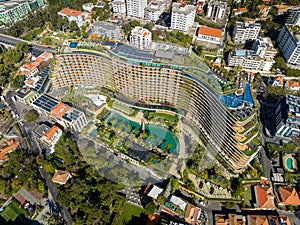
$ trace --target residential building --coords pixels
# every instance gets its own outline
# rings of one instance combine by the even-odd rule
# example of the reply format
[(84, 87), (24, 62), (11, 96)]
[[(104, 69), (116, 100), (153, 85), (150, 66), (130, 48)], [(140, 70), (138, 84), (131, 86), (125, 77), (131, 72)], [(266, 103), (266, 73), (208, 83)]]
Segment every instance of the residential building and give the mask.
[(88, 13), (84, 13), (80, 11), (72, 9), (66, 8), (64, 8), (57, 14), (67, 18), (69, 22), (75, 21), (77, 23), (78, 27), (84, 26), (86, 22), (90, 22), (90, 14)]
[(269, 11), (269, 7), (263, 4), (262, 5), (258, 5), (257, 9), (258, 8), (259, 15), (260, 14), (264, 17), (266, 17), (268, 15)]
[(270, 225), (268, 221), (268, 220), (267, 216), (263, 215), (249, 215), (247, 216), (248, 224), (249, 225)]
[(91, 28), (89, 32), (93, 34), (96, 34), (100, 36), (105, 37), (111, 40), (120, 41), (118, 40), (122, 39), (121, 32), (119, 26), (113, 24), (108, 22), (100, 21), (96, 21), (96, 22), (92, 24), (90, 28)]
[(249, 40), (253, 40), (257, 39), (258, 36), (261, 28), (261, 26), (259, 23), (251, 22), (243, 22), (237, 21), (233, 32), (234, 40), (235, 44), (242, 44)]
[(148, 196), (156, 200), (158, 197), (163, 191), (163, 189), (158, 187), (159, 186), (154, 185), (153, 186), (150, 191), (147, 195)]
[(126, 4), (124, 0), (114, 0), (112, 3), (112, 7), (113, 13), (117, 15), (122, 15), (123, 17), (126, 13)]
[(223, 18), (227, 7), (227, 3), (222, 1), (216, 1), (212, 0), (208, 2), (207, 7), (206, 17), (210, 18), (215, 21)]
[(268, 217), (269, 221), (269, 224), (272, 225), (292, 225), (292, 224), (288, 216), (270, 216)]
[(219, 47), (222, 45), (223, 39), (223, 33), (222, 29), (212, 28), (206, 26), (200, 25), (198, 30), (198, 34), (197, 39), (198, 43), (202, 45), (207, 45), (205, 46), (212, 44), (215, 46), (213, 47)]
[(5, 162), (7, 158), (7, 154), (8, 154), (14, 150), (19, 147), (20, 143), (19, 141), (14, 139), (10, 139), (9, 141), (8, 139), (6, 146), (2, 147), (0, 150), (0, 163), (1, 163)]
[(300, 8), (294, 8), (296, 9), (292, 9), (288, 10), (288, 15), (286, 20), (286, 24), (296, 25), (300, 26)]
[(13, 23), (19, 20), (24, 17), (31, 11), (43, 6), (44, 4), (43, 0), (32, 0), (34, 1), (30, 1), (10, 2), (12, 1), (3, 3), (5, 4), (0, 5), (0, 21), (5, 24)]
[(52, 181), (61, 185), (63, 185), (67, 183), (70, 178), (72, 178), (71, 174), (68, 172), (60, 170), (55, 170), (55, 173), (52, 178)]
[(288, 25), (284, 25), (281, 30), (280, 34), (279, 34), (277, 39), (277, 43), (287, 63), (292, 65), (299, 66), (300, 66), (300, 31), (299, 27), (295, 26)]
[(229, 213), (231, 214), (215, 214), (215, 219), (216, 225), (226, 225), (224, 224), (233, 225), (246, 225), (246, 220), (245, 216), (240, 215), (233, 213)]
[[(199, 74), (207, 74), (207, 76), (214, 77), (209, 68), (206, 72), (195, 67), (179, 64), (161, 62), (157, 63), (152, 52), (145, 50), (140, 50), (128, 45), (117, 43), (104, 52), (100, 51), (92, 53), (83, 49), (63, 53), (56, 55), (56, 61), (51, 79), (53, 90), (63, 87), (70, 86), (97, 86), (110, 89), (125, 96), (127, 104), (135, 102), (140, 103), (142, 108), (144, 104), (161, 104), (165, 106), (167, 104), (178, 111), (185, 119), (187, 124), (191, 124), (194, 130), (199, 133), (211, 148), (210, 149), (223, 158), (233, 171), (239, 172), (243, 168), (252, 160), (255, 155), (247, 156), (243, 151), (253, 148), (254, 153), (258, 151), (250, 145), (251, 141), (258, 133), (251, 129), (255, 129), (255, 124), (250, 123), (256, 115), (255, 110), (251, 111), (254, 106), (251, 95), (250, 85), (245, 85), (245, 91), (240, 100), (236, 99), (235, 107), (242, 106), (247, 106), (244, 113), (238, 114), (228, 110), (232, 101), (230, 96), (226, 97), (224, 101), (216, 97), (218, 92), (214, 89), (205, 85), (201, 80), (203, 76), (199, 76)], [(202, 92), (206, 93), (203, 98)], [(245, 99), (244, 103), (241, 99)], [(216, 116), (211, 117), (212, 114)]]
[(143, 18), (144, 16), (145, 9), (147, 6), (147, 0), (127, 0), (126, 3), (127, 12), (127, 16), (135, 17), (139, 18)]
[(200, 14), (201, 13), (204, 11), (205, 1), (206, 0), (198, 0), (196, 5), (197, 9), (196, 7), (196, 13)]
[(90, 12), (91, 12), (94, 7), (95, 7), (94, 4), (90, 2), (91, 3), (86, 3), (82, 5), (83, 10)]
[(63, 127), (72, 129), (76, 132), (80, 132), (84, 126), (88, 123), (84, 113), (55, 99), (47, 95), (43, 94), (35, 100), (32, 104), (34, 109), (41, 113), (43, 113), (56, 120), (56, 122), (62, 125)]
[(191, 5), (187, 5), (185, 2), (182, 2), (178, 3), (173, 3), (172, 5), (171, 24), (171, 29), (178, 30), (185, 32), (189, 30), (193, 25), (196, 13), (196, 6)]
[(30, 9), (33, 11), (34, 11), (44, 6), (45, 5), (44, 0), (33, 0), (29, 2)]
[(275, 11), (276, 15), (281, 15), (285, 13), (289, 10), (289, 6), (288, 5), (278, 4), (277, 5), (273, 5), (272, 7)]
[(27, 204), (29, 204), (33, 206), (36, 205), (43, 206), (44, 208), (45, 204), (45, 199), (44, 199), (42, 194), (38, 192), (32, 191), (31, 192), (27, 191), (23, 186), (17, 193), (12, 196), (24, 207), (26, 207)]
[(145, 19), (148, 20), (152, 20), (150, 21), (156, 22), (159, 18), (162, 13), (167, 9), (168, 5), (167, 6), (167, 1), (161, 0), (155, 0), (151, 2), (150, 2), (148, 6), (145, 9)]
[(43, 144), (50, 149), (50, 154), (53, 154), (54, 152), (54, 147), (55, 145), (58, 141), (62, 134), (62, 130), (58, 127), (55, 125), (54, 124), (51, 128), (46, 131), (45, 132), (40, 139)]
[(105, 7), (105, 2), (99, 1), (95, 4), (94, 8), (95, 7), (96, 8), (100, 8), (101, 9)]
[(256, 200), (255, 204), (255, 208), (265, 209), (267, 210), (276, 208), (274, 200), (275, 197), (273, 193), (272, 188), (267, 185), (257, 185), (254, 187), (255, 193), (255, 200)]
[(299, 91), (300, 89), (300, 85), (299, 81), (289, 80), (287, 80), (285, 84), (286, 88), (292, 91)]
[(277, 190), (277, 197), (278, 205), (283, 206), (291, 205), (295, 206), (299, 206), (300, 205), (300, 201), (299, 196), (295, 187), (282, 186), (278, 186), (276, 192)]
[(235, 16), (242, 15), (244, 13), (248, 12), (247, 8), (240, 8), (236, 9), (233, 9), (233, 12)]
[(142, 27), (136, 26), (131, 32), (129, 38), (131, 46), (132, 45), (140, 49), (146, 49), (151, 45), (152, 39), (152, 35), (150, 31)]
[(39, 64), (35, 62), (30, 62), (32, 63), (26, 63), (24, 64), (20, 67), (21, 75), (25, 76), (25, 78), (26, 80), (31, 78), (35, 76), (39, 73), (38, 66)]
[(286, 95), (286, 105), (280, 110), (288, 115), (284, 116), (284, 120), (279, 124), (278, 123), (278, 128), (276, 134), (277, 137), (281, 137), (294, 139), (298, 137), (300, 134), (300, 126), (298, 122), (300, 119), (300, 98), (296, 96), (288, 95)]
[(232, 67), (239, 66), (240, 66), (244, 69), (254, 70), (259, 71), (270, 71), (272, 67), (275, 62), (274, 58), (277, 53), (276, 49), (274, 47), (270, 38), (259, 38), (254, 41), (254, 42), (252, 46), (252, 50), (243, 50), (237, 49), (232, 53), (229, 54), (228, 61), (228, 65)]

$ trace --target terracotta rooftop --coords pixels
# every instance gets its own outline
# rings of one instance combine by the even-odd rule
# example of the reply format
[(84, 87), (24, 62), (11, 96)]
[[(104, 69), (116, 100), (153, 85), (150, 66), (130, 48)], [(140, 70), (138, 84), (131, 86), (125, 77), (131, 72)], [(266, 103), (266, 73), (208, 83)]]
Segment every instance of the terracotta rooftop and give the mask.
[(209, 36), (213, 37), (222, 38), (222, 30), (220, 29), (212, 28), (204, 26), (200, 26), (198, 33), (198, 34), (203, 35)]
[(26, 63), (22, 65), (21, 68), (24, 69), (29, 70), (30, 71), (36, 67), (34, 64), (30, 63)]
[(0, 160), (5, 160), (7, 156), (7, 153), (13, 150), (19, 146), (20, 144), (20, 142), (18, 141), (13, 140), (15, 139), (11, 139), (7, 141), (7, 145), (4, 147), (0, 149)]
[(300, 201), (299, 196), (295, 188), (293, 187), (286, 187), (280, 186), (278, 189), (278, 198), (279, 202), (288, 205), (300, 205)]
[(284, 81), (283, 76), (278, 76), (275, 78), (276, 82), (277, 80), (279, 84), (282, 85), (284, 84)]
[(290, 7), (288, 5), (278, 4), (273, 6), (279, 9), (285, 9)]
[(50, 115), (54, 117), (55, 118), (62, 118), (62, 117), (65, 113), (71, 109), (71, 107), (61, 102), (59, 103), (51, 110)]
[(243, 13), (247, 12), (247, 9), (245, 8), (240, 8), (236, 9), (233, 9), (234, 13), (236, 14)]
[(272, 192), (272, 188), (268, 186), (264, 186), (264, 187), (257, 185), (255, 187), (257, 202), (260, 208), (268, 208), (272, 209), (275, 208), (274, 197), (273, 193)]
[(263, 10), (267, 10), (268, 12), (269, 8), (269, 7), (263, 4), (264, 5), (259, 5), (258, 8), (260, 12), (265, 11)]
[(269, 224), (268, 220), (266, 216), (250, 215), (248, 217), (248, 221), (249, 225), (269, 225)]
[(69, 172), (64, 171), (60, 170), (56, 170), (54, 176), (53, 174), (52, 180), (53, 182), (62, 183), (66, 183), (69, 178), (70, 174)]
[(52, 126), (49, 130), (45, 132), (44, 136), (46, 137), (48, 141), (50, 141), (54, 135), (54, 134), (60, 130), (60, 128), (54, 125), (55, 126)]
[(292, 88), (295, 87), (300, 87), (300, 83), (296, 81), (288, 80), (287, 84), (288, 82), (288, 87)]
[(77, 17), (81, 15), (83, 13), (80, 11), (67, 8), (66, 8), (62, 10), (58, 13), (64, 14), (68, 16)]

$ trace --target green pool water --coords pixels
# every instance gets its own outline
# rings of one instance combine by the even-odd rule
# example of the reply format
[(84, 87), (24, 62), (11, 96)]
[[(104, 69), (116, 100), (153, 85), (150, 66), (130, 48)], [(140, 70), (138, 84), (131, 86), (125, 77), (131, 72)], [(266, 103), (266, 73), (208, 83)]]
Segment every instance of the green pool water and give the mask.
[(289, 170), (293, 170), (293, 159), (291, 158), (287, 158), (286, 161), (286, 166)]
[[(145, 125), (145, 129), (147, 134), (146, 141), (151, 142), (152, 146), (156, 146), (162, 149), (164, 149), (167, 144), (171, 145), (169, 152), (172, 153), (179, 153), (179, 142), (178, 138), (171, 133), (168, 129), (162, 126), (151, 124), (147, 125)], [(123, 123), (126, 125), (130, 125), (132, 134), (134, 130), (138, 130), (142, 129), (140, 124), (133, 121), (127, 119), (121, 115), (115, 112), (111, 112), (110, 116), (108, 116), (107, 121), (108, 122), (112, 123), (113, 119), (114, 120), (118, 123), (115, 124)]]

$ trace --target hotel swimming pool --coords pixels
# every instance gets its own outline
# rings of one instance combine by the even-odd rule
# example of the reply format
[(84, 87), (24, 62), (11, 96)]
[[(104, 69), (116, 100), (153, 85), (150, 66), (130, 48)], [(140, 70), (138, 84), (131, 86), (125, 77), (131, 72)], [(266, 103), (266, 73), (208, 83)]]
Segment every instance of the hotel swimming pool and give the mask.
[(293, 159), (291, 158), (287, 158), (286, 161), (286, 166), (289, 170), (293, 170)]
[(242, 103), (245, 102), (250, 106), (252, 107), (254, 106), (254, 102), (251, 94), (250, 85), (248, 82), (245, 87), (244, 93), (241, 95), (232, 94), (221, 96), (220, 99), (227, 107), (232, 108), (237, 108), (240, 106), (242, 106)]

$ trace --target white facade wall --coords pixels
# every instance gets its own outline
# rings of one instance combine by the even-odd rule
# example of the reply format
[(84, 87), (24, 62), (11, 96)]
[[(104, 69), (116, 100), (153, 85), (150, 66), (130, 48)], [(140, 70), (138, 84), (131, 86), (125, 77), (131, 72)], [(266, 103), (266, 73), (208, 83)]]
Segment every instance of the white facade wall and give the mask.
[(172, 8), (171, 25), (171, 29), (178, 30), (185, 32), (189, 30), (193, 25), (195, 17), (196, 11), (196, 7), (191, 5), (184, 5), (181, 3), (173, 3)]
[(277, 39), (278, 45), (284, 57), (287, 62), (288, 63), (293, 65), (300, 66), (300, 43), (299, 39), (300, 35), (298, 36), (297, 34), (296, 36), (292, 34), (286, 25), (284, 25)]
[(152, 35), (150, 31), (144, 28), (137, 26), (132, 30), (129, 38), (130, 40), (130, 44), (140, 49), (146, 49), (151, 45), (152, 39)]
[(166, 9), (166, 2), (162, 0), (154, 0), (156, 1), (152, 1), (145, 9), (145, 19), (148, 20), (154, 21), (154, 22), (158, 20), (160, 16)]
[(248, 40), (254, 40), (258, 37), (261, 27), (262, 26), (258, 23), (250, 23), (236, 22), (236, 23), (233, 34), (235, 39), (235, 44), (240, 44), (244, 43)]
[(227, 5), (226, 2), (216, 1), (210, 1), (207, 6), (207, 10), (206, 17), (208, 17), (214, 20), (222, 19), (225, 13)]
[(139, 18), (143, 18), (144, 16), (144, 11), (147, 6), (147, 0), (127, 0), (126, 2), (127, 12), (127, 16), (130, 16)]
[(112, 5), (113, 13), (118, 14), (126, 14), (126, 6), (125, 1), (120, 0), (116, 0), (112, 2)]

